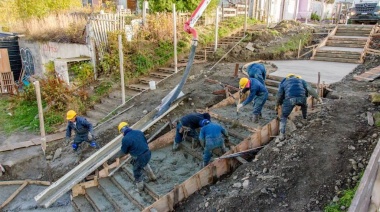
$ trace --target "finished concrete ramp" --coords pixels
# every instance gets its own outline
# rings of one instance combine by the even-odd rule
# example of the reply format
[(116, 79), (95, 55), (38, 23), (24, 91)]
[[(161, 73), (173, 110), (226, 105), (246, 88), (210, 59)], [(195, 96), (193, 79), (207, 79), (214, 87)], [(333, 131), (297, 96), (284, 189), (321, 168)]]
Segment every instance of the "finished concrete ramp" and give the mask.
[(282, 77), (286, 77), (287, 74), (292, 73), (299, 75), (308, 82), (317, 83), (318, 77), (318, 72), (322, 73), (321, 74), (321, 82), (325, 82), (327, 84), (338, 82), (344, 78), (345, 76), (353, 71), (358, 64), (345, 63), (333, 62), (320, 61), (308, 60), (286, 60), (282, 61), (269, 61), (278, 67), (276, 72), (271, 73), (271, 75)]

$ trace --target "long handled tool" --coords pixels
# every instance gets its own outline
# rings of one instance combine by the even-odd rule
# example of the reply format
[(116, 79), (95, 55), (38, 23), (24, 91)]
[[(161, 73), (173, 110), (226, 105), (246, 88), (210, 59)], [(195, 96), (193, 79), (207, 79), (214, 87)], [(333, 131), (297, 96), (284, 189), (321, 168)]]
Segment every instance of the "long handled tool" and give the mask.
[(264, 147), (265, 146), (260, 146), (255, 148), (254, 148), (239, 152), (227, 155), (222, 156), (217, 158), (215, 158), (215, 160), (224, 159), (230, 158), (239, 157), (245, 154), (253, 152)]

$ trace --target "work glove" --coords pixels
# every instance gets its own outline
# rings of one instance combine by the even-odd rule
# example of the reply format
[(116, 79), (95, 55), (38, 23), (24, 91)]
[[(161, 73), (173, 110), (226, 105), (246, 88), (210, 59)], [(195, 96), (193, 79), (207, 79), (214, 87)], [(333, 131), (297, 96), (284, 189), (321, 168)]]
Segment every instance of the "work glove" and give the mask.
[(70, 138), (68, 137), (66, 137), (65, 142), (66, 146), (67, 145), (70, 143)]
[(243, 107), (243, 104), (241, 103), (237, 105), (237, 111), (239, 111), (239, 109)]
[(88, 139), (91, 141), (95, 139), (95, 136), (91, 133), (88, 134)]
[(279, 108), (279, 105), (276, 104), (274, 110), (277, 112)]
[(322, 98), (318, 98), (317, 101), (321, 104), (323, 104), (323, 102)]

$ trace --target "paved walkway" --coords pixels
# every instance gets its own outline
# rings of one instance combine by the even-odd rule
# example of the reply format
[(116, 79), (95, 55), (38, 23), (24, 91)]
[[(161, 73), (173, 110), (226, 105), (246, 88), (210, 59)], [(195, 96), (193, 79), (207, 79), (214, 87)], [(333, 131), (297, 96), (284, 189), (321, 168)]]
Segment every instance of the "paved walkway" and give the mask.
[(321, 84), (324, 80), (326, 84), (338, 82), (355, 69), (358, 64), (347, 63), (329, 62), (324, 61), (302, 60), (285, 60), (281, 61), (268, 61), (274, 64), (278, 67), (277, 71), (270, 74), (276, 76), (285, 77), (287, 74), (292, 73), (299, 75), (308, 82), (317, 83), (318, 77), (318, 72), (322, 73), (321, 74)]

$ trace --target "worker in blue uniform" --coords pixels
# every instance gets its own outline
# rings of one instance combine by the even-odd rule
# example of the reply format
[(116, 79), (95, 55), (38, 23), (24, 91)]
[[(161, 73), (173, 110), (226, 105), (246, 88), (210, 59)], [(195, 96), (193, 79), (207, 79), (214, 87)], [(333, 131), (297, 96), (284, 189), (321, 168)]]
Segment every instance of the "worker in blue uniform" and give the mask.
[(290, 73), (280, 83), (277, 95), (277, 99), (275, 108), (276, 112), (281, 104), (281, 109), (282, 113), (280, 123), (280, 133), (279, 138), (281, 141), (285, 139), (285, 131), (286, 127), (287, 119), (290, 114), (295, 106), (301, 106), (301, 109), (304, 120), (307, 118), (307, 98), (309, 94), (315, 98), (318, 102), (322, 103), (322, 99), (318, 95), (314, 89), (304, 80), (301, 77), (301, 76)]

